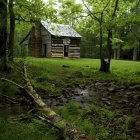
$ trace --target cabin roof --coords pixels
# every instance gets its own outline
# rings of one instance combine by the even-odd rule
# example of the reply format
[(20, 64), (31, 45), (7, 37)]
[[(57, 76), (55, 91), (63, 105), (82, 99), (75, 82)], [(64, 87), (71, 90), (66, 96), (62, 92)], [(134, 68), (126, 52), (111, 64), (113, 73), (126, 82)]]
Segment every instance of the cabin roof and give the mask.
[(27, 40), (31, 32), (30, 30), (27, 34), (22, 40), (19, 44), (20, 45)]
[(58, 36), (72, 37), (76, 37), (81, 38), (81, 35), (76, 32), (73, 28), (68, 25), (59, 24), (53, 23), (50, 24), (45, 21), (41, 21), (41, 23), (45, 28), (45, 29), (49, 31), (51, 35)]

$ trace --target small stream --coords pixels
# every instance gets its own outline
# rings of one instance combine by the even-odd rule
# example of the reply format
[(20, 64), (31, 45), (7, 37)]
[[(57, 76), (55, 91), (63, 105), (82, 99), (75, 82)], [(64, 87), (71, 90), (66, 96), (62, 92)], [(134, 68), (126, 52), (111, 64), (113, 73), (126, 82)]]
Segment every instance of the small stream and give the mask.
[(89, 105), (94, 104), (101, 106), (107, 107), (111, 109), (112, 110), (126, 114), (136, 115), (140, 116), (140, 85), (135, 85), (131, 86), (123, 85), (116, 84), (115, 80), (114, 82), (97, 82), (91, 85), (85, 86), (84, 87), (84, 88), (79, 86), (74, 88), (70, 88), (64, 89), (61, 95), (47, 95), (43, 96), (43, 98), (45, 102), (49, 107), (54, 108), (60, 108), (64, 106), (70, 102), (77, 102), (83, 110), (89, 107)]
[(98, 99), (97, 93), (94, 94), (94, 92), (89, 90), (90, 89), (82, 89), (78, 87), (74, 89), (66, 89), (64, 90), (62, 95), (48, 95), (44, 97), (44, 100), (46, 104), (52, 108), (57, 107), (62, 107), (66, 105), (67, 103), (72, 102), (77, 102), (80, 106), (81, 108), (85, 109), (90, 105), (88, 104), (96, 103)]

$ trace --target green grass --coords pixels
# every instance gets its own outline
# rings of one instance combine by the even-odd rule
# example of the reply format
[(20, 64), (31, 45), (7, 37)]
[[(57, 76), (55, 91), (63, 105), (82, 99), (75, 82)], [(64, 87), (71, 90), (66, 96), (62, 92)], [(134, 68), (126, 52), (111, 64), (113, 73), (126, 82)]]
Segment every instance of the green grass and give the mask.
[(0, 139), (3, 140), (56, 140), (57, 138), (57, 134), (55, 133), (57, 133), (55, 129), (49, 126), (48, 126), (42, 122), (38, 120), (31, 120), (33, 121), (29, 123), (25, 122), (27, 123), (19, 122), (10, 122), (6, 120), (1, 120), (0, 118)]
[(134, 140), (133, 136), (131, 135), (130, 134), (131, 130), (129, 130), (130, 126), (132, 123), (133, 118), (128, 116), (123, 115), (119, 115), (113, 112), (108, 110), (109, 109), (102, 108), (96, 105), (91, 105), (89, 109), (87, 110), (82, 110), (77, 103), (72, 102), (68, 104), (63, 108), (56, 111), (63, 116), (66, 120), (78, 128), (82, 132), (92, 137), (96, 138), (96, 140)]
[[(93, 83), (93, 82), (98, 80), (100, 81), (104, 81), (115, 80), (121, 83), (130, 84), (136, 84), (140, 83), (140, 62), (127, 61), (117, 60), (112, 60), (111, 65), (111, 73), (107, 73), (99, 72), (100, 62), (100, 60), (96, 59), (58, 59), (54, 58), (50, 59), (46, 58), (28, 58), (26, 59), (28, 66), (28, 73), (29, 73), (32, 80), (33, 85), (35, 86), (37, 90), (42, 90), (42, 92), (53, 94), (57, 94), (61, 93), (63, 88), (72, 87), (75, 85), (80, 84), (85, 84), (85, 85)], [(61, 66), (65, 65), (69, 67), (65, 68)]]
[[(75, 126), (83, 133), (87, 134), (89, 136), (96, 138), (96, 140), (135, 140), (131, 134), (131, 130), (129, 130), (130, 127), (133, 122), (133, 120), (131, 117), (123, 115), (119, 115), (113, 112), (95, 105), (91, 105), (89, 109), (85, 110), (82, 110), (77, 103), (71, 102), (64, 107), (60, 109), (58, 109), (54, 110), (58, 113), (71, 124)], [(59, 132), (51, 126), (41, 121), (36, 119), (32, 119), (32, 121), (24, 122), (16, 122), (0, 119), (0, 139), (3, 140), (62, 140), (60, 139), (59, 138)]]
[[(72, 59), (40, 58), (33, 58), (29, 57), (31, 58), (26, 58), (27, 66), (27, 71), (33, 85), (38, 92), (44, 94), (61, 94), (63, 89), (70, 87), (74, 87), (78, 85), (87, 85), (91, 84), (96, 81), (107, 81), (114, 80), (119, 83), (132, 85), (135, 84), (140, 84), (140, 62), (127, 61), (119, 60), (112, 60), (111, 65), (111, 73), (105, 73), (99, 72), (100, 60), (96, 59)], [(127, 116), (120, 116), (114, 112), (98, 106), (92, 105), (88, 110), (84, 110), (80, 109), (79, 105), (75, 103), (68, 103), (65, 107), (56, 111), (61, 115), (69, 122), (79, 128), (82, 132), (94, 137), (98, 140), (133, 140), (131, 132), (129, 128), (134, 118)], [(58, 138), (58, 134), (55, 129), (37, 120), (33, 120), (32, 122), (11, 122), (0, 119), (0, 139), (5, 140), (21, 140), (55, 140)], [(5, 82), (0, 82), (0, 92), (7, 94), (11, 96), (15, 93), (20, 92), (16, 87)], [(13, 73), (7, 74), (7, 78), (11, 79), (24, 86), (23, 77), (22, 77), (19, 71), (23, 71), (21, 67), (20, 69), (18, 64), (14, 69)], [(69, 67), (61, 67), (64, 65)], [(16, 60), (19, 61), (19, 59)]]

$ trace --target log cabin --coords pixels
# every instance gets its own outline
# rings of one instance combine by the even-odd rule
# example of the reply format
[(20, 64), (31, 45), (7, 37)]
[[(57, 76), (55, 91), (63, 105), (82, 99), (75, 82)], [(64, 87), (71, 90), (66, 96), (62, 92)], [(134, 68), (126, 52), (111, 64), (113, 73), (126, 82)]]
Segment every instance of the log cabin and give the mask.
[(44, 21), (41, 21), (35, 24), (35, 25), (31, 30), (20, 43), (20, 45), (29, 47), (28, 48), (28, 56), (39, 57), (75, 57), (79, 58), (80, 56), (80, 47), (81, 35), (78, 33), (71, 27), (69, 25), (57, 24), (54, 23), (50, 24)]

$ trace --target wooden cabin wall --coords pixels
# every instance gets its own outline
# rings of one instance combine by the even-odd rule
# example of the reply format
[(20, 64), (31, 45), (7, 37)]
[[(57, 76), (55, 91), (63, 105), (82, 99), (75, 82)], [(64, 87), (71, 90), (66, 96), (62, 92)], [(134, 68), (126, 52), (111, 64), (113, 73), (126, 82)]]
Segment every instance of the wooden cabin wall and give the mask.
[(44, 45), (46, 44), (47, 49), (46, 52), (47, 50), (46, 54), (47, 52), (46, 56), (49, 57), (51, 57), (51, 35), (41, 24), (41, 29), (42, 43), (42, 56), (44, 56)]
[[(40, 57), (44, 56), (45, 57), (64, 57), (64, 48), (63, 39), (67, 37), (57, 37), (50, 34), (49, 31), (46, 30), (44, 26), (41, 25), (43, 24), (37, 23), (35, 27), (32, 28), (29, 38), (29, 42), (28, 46), (29, 50), (28, 52), (29, 56)], [(73, 37), (69, 37), (70, 39), (70, 44), (68, 46), (68, 57), (75, 57), (79, 58), (80, 56), (80, 38)], [(46, 49), (44, 49), (45, 47), (46, 45)]]
[(70, 37), (71, 41), (69, 48), (69, 55), (67, 56), (71, 57), (75, 57), (79, 58), (80, 56), (80, 38), (71, 38)]
[(51, 52), (52, 57), (64, 57), (64, 48), (63, 41), (63, 37), (58, 37), (52, 36), (51, 43), (52, 41), (52, 45)]
[(42, 42), (41, 31), (41, 27), (39, 23), (36, 23), (36, 26), (32, 28), (30, 35), (28, 47), (28, 52), (29, 56), (40, 57), (42, 56)]
[[(52, 54), (52, 57), (64, 57), (64, 48), (63, 39), (67, 37), (58, 37), (52, 36), (52, 46), (51, 50)], [(68, 46), (69, 46), (68, 49), (68, 57), (75, 57), (79, 58), (80, 56), (80, 38), (70, 38), (71, 42)]]

